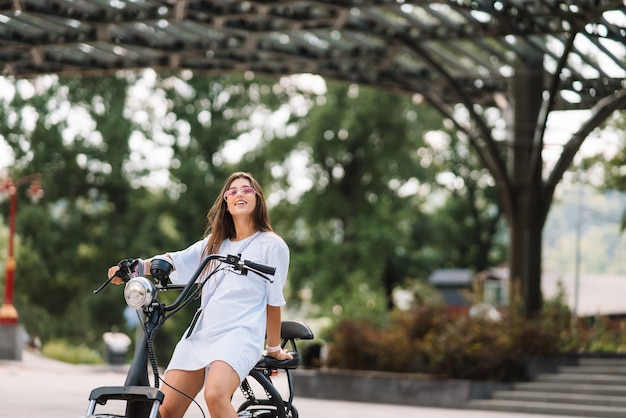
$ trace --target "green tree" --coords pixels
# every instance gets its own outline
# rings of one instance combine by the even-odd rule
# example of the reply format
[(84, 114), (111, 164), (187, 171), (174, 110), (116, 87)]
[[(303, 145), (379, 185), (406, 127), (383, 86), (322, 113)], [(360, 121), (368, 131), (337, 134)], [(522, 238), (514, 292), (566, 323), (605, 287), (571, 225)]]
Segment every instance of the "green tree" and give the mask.
[[(204, 216), (227, 175), (237, 168), (224, 157), (226, 143), (254, 128), (250, 122), (257, 108), (271, 113), (291, 91), (277, 94), (271, 83), (247, 78), (213, 78), (185, 73), (163, 77), (148, 71), (97, 78), (70, 78), (42, 77), (29, 81), (16, 81), (15, 94), (5, 96), (0, 107), (0, 134), (12, 150), (15, 158), (9, 173), (15, 177), (40, 171), (46, 195), (38, 206), (30, 206), (26, 201), (20, 208), (18, 229), (19, 241), (16, 301), (21, 320), (30, 332), (44, 338), (61, 337), (98, 342), (102, 332), (122, 323), (124, 305), (120, 289), (111, 288), (94, 297), (92, 291), (104, 281), (106, 269), (121, 258), (150, 256), (165, 251), (183, 248), (202, 236), (205, 226)], [(164, 337), (174, 340), (188, 322), (184, 314), (163, 331)], [(155, 182), (155, 174), (165, 175)]]
[[(295, 290), (312, 289), (315, 301), (327, 312), (332, 309), (351, 314), (374, 308), (380, 310), (391, 306), (391, 291), (407, 277), (402, 261), (414, 247), (409, 234), (411, 220), (420, 215), (419, 205), (424, 198), (411, 189), (416, 185), (430, 181), (429, 171), (420, 168), (419, 150), (424, 147), (423, 133), (440, 125), (440, 121), (430, 109), (414, 107), (409, 97), (396, 95), (350, 85), (330, 84), (325, 98), (312, 108), (306, 123), (293, 137), (276, 138), (255, 158), (273, 166), (285, 189), (281, 194), (288, 202), (276, 208), (278, 227), (287, 232), (286, 237), (292, 248), (291, 285)], [(307, 168), (305, 184), (295, 184), (289, 175), (295, 164), (305, 164)]]
[[(602, 178), (602, 182), (595, 186), (602, 190), (614, 190), (624, 192), (626, 191), (626, 172), (623, 170), (626, 165), (626, 142), (624, 139), (624, 132), (626, 132), (626, 112), (623, 111), (614, 115), (607, 123), (606, 130), (609, 135), (613, 134), (618, 138), (620, 142), (613, 154), (607, 157), (606, 152), (599, 152), (596, 156), (589, 158), (585, 161), (584, 166), (588, 167), (587, 172), (590, 172), (595, 169), (600, 169)], [(626, 211), (623, 211), (620, 229), (623, 232), (626, 228)]]
[[(123, 302), (119, 289), (108, 289), (94, 298), (92, 292), (104, 279), (106, 269), (121, 258), (150, 256), (163, 251), (181, 249), (200, 238), (205, 227), (205, 215), (225, 177), (233, 170), (251, 171), (263, 182), (270, 203), (272, 223), (293, 249), (288, 295), (292, 299), (313, 290), (314, 302), (324, 310), (350, 314), (391, 308), (391, 292), (410, 278), (424, 279), (433, 269), (446, 265), (481, 266), (494, 260), (494, 228), (498, 214), (489, 187), (465, 145), (450, 135), (451, 143), (441, 151), (424, 142), (425, 133), (442, 130), (442, 120), (432, 109), (412, 103), (411, 97), (335, 83), (321, 96), (295, 76), (276, 81), (244, 77), (205, 77), (186, 72), (164, 76), (148, 71), (101, 78), (35, 79), (30, 95), (19, 92), (1, 107), (1, 134), (15, 152), (14, 176), (35, 171), (44, 173), (45, 199), (37, 206), (25, 206), (20, 213), (20, 275), (30, 279), (19, 283), (20, 311), (29, 328), (43, 333), (84, 338), (86, 328), (92, 330), (88, 338), (95, 342), (103, 331), (122, 322)], [(183, 315), (167, 329), (164, 338), (175, 340), (189, 320)], [(450, 188), (436, 177), (443, 171), (463, 181), (463, 188)], [(248, 151), (240, 161), (232, 144), (244, 145)], [(36, 124), (28, 125), (29, 115), (36, 115)], [(279, 123), (272, 119), (283, 114)]]
[(467, 141), (451, 132), (439, 131), (431, 144), (432, 152), (428, 157), (432, 162), (431, 168), (436, 172), (436, 180), (433, 185), (435, 192), (441, 194), (439, 198), (440, 204), (435, 203), (429, 212), (429, 222), (418, 229), (419, 233), (426, 234), (431, 237), (430, 245), (448, 251), (438, 251), (441, 258), (435, 267), (468, 268), (477, 273), (506, 261), (506, 226), (499, 203), (494, 180), (487, 169), (483, 167), (476, 154)]
[[(308, 298), (312, 289), (314, 304), (319, 304), (325, 314), (333, 309), (351, 314), (367, 311), (369, 307), (388, 308), (392, 306), (391, 293), (395, 287), (405, 285), (408, 279), (424, 279), (435, 269), (445, 266), (466, 267), (481, 270), (504, 259), (503, 225), (492, 180), (467, 142), (445, 132), (441, 118), (426, 106), (416, 106), (407, 95), (398, 95), (352, 86), (331, 84), (326, 95), (314, 105), (304, 125), (300, 124), (295, 135), (276, 138), (261, 151), (247, 156), (252, 165), (257, 162), (270, 166), (282, 189), (275, 193), (286, 202), (275, 208), (279, 226), (287, 225), (288, 239), (294, 254), (289, 282), (296, 292), (304, 289), (303, 298)], [(447, 137), (447, 142), (439, 146), (424, 141), (425, 137)], [(455, 186), (443, 180), (441, 176), (455, 179)], [(300, 172), (299, 181), (294, 181), (293, 172)]]
[(1, 134), (13, 151), (14, 161), (10, 174), (15, 178), (36, 172), (41, 173), (45, 198), (37, 205), (30, 205), (22, 198), (16, 227), (22, 242), (17, 256), (18, 266), (16, 273), (16, 302), (21, 319), (32, 334), (39, 334), (42, 338), (63, 337), (96, 341), (104, 329), (121, 322), (123, 303), (118, 294), (114, 299), (112, 293), (98, 298), (86, 296), (104, 280), (108, 255), (121, 246), (132, 246), (131, 240), (120, 232), (138, 216), (130, 211), (129, 196), (134, 190), (123, 175), (125, 162), (130, 154), (128, 138), (133, 124), (122, 115), (128, 82), (122, 78), (106, 77), (99, 79), (58, 79), (54, 77), (41, 77), (30, 82), (19, 81), (13, 99), (2, 104)]

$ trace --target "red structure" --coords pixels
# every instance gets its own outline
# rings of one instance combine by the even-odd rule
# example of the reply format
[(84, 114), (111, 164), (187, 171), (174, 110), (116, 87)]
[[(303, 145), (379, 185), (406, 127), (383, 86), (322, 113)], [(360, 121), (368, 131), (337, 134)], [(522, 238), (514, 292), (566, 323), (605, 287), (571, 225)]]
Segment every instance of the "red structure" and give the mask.
[(39, 184), (40, 174), (36, 174), (23, 177), (15, 181), (8, 176), (0, 186), (0, 194), (8, 194), (10, 200), (8, 256), (6, 264), (6, 276), (4, 302), (0, 309), (0, 325), (9, 325), (18, 323), (18, 314), (13, 304), (14, 277), (16, 266), (14, 255), (14, 247), (15, 219), (17, 211), (17, 192), (20, 186), (30, 182), (30, 185), (27, 194), (35, 201), (39, 199), (43, 196), (43, 190)]

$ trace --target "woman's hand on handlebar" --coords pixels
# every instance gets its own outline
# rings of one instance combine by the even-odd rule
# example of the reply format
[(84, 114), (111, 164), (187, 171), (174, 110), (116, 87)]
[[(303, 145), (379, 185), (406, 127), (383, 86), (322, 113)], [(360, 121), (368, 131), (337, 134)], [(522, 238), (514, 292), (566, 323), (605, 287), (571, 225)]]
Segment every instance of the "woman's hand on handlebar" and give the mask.
[(123, 279), (116, 275), (116, 274), (119, 270), (119, 266), (115, 265), (115, 266), (110, 267), (107, 274), (109, 279), (111, 279), (111, 283), (117, 285), (125, 283), (121, 280)]

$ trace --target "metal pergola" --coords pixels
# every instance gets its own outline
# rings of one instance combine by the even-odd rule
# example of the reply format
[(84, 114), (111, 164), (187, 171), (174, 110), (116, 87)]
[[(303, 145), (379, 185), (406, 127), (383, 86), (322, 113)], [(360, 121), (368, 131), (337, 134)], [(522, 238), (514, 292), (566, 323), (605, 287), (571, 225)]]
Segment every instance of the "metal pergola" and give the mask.
[(589, 109), (600, 99), (624, 88), (626, 69), (626, 7), (623, 0), (501, 0), (441, 0), (437, 1), (399, 0), (268, 1), (126, 0), (0, 0), (0, 71), (3, 76), (30, 77), (40, 74), (98, 74), (125, 69), (153, 68), (159, 70), (189, 69), (212, 72), (232, 72), (251, 71), (272, 75), (312, 73), (328, 78), (421, 94), (442, 104), (453, 105), (466, 100), (485, 106), (496, 106), (496, 96), (509, 96), (517, 62), (542, 57), (544, 71), (543, 87), (548, 90), (558, 74), (559, 84), (553, 110)]

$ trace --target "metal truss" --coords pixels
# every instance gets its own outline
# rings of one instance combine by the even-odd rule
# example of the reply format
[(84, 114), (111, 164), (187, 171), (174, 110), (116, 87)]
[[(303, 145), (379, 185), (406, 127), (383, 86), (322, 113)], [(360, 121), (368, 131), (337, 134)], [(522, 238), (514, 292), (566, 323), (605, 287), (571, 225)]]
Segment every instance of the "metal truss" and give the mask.
[(351, 82), (421, 95), (439, 106), (453, 106), (459, 103), (490, 107), (511, 96), (511, 81), (523, 62), (541, 60), (544, 89), (552, 92), (551, 110), (591, 109), (599, 100), (626, 88), (626, 8), (624, 0), (438, 0), (319, 0), (315, 1), (157, 0), (0, 0), (0, 75), (22, 78), (45, 74), (74, 75), (99, 74), (150, 67), (160, 71), (189, 70), (214, 73), (251, 71), (272, 76), (299, 73), (315, 73), (327, 79)]

